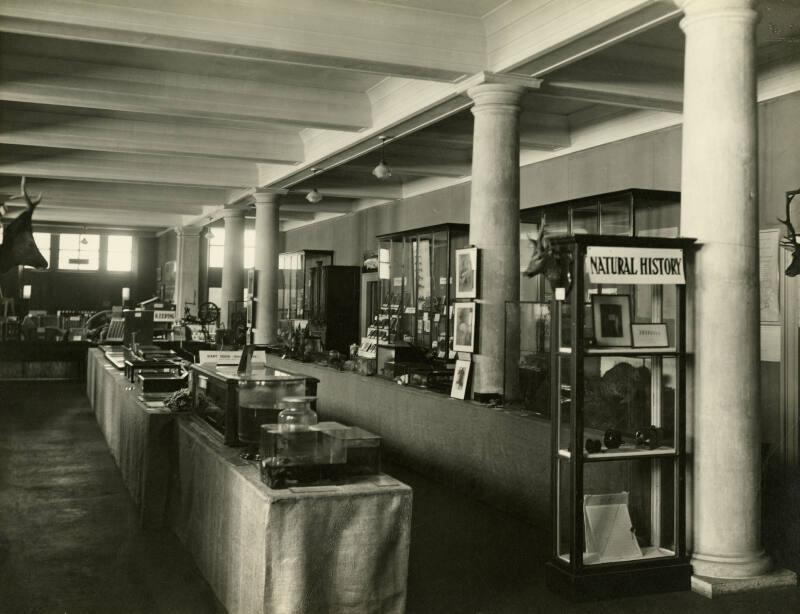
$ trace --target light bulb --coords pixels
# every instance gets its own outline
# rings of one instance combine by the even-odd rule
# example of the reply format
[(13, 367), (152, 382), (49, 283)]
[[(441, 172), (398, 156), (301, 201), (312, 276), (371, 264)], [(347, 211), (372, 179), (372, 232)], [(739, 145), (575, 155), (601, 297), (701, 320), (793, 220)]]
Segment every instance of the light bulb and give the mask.
[(392, 173), (391, 168), (386, 164), (384, 160), (381, 160), (379, 164), (373, 169), (372, 173), (376, 178), (380, 180), (385, 179), (391, 177)]
[(317, 188), (313, 188), (306, 196), (306, 200), (311, 203), (316, 203), (320, 202), (323, 198), (322, 194), (318, 190)]

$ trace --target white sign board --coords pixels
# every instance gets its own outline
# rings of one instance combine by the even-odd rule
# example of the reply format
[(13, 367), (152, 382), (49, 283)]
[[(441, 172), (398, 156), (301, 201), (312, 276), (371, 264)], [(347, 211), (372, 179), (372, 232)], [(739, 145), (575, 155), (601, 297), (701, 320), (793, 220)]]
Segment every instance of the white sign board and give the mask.
[(683, 251), (678, 249), (588, 246), (585, 267), (591, 283), (600, 284), (685, 284)]
[(205, 363), (228, 364), (238, 364), (240, 360), (242, 352), (241, 350), (223, 351), (215, 350), (211, 351), (201, 350), (199, 353), (199, 361), (201, 364)]
[(154, 310), (154, 317), (153, 315), (154, 322), (174, 322), (176, 318), (176, 314), (175, 310)]

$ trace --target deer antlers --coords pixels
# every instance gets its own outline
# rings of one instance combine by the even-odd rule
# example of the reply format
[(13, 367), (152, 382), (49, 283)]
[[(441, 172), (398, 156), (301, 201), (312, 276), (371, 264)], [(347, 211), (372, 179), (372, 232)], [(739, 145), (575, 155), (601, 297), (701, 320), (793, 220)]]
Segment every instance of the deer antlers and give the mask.
[(784, 273), (788, 276), (793, 277), (800, 274), (800, 245), (797, 241), (797, 237), (795, 229), (791, 222), (790, 213), (790, 206), (794, 197), (800, 194), (800, 190), (786, 191), (786, 220), (777, 219), (778, 221), (785, 225), (788, 233), (781, 240), (780, 245), (792, 253), (792, 260)]
[(792, 251), (796, 251), (799, 247), (796, 238), (796, 232), (791, 222), (790, 213), (790, 206), (794, 197), (800, 194), (800, 190), (786, 192), (786, 219), (782, 220), (778, 217), (778, 221), (787, 227), (787, 233), (781, 243), (782, 246)]
[(27, 204), (29, 209), (33, 209), (41, 202), (42, 198), (42, 194), (40, 192), (34, 199), (29, 195), (26, 188), (26, 178), (24, 175), (21, 179), (20, 194), (12, 196), (7, 200), (17, 200), (24, 199)]

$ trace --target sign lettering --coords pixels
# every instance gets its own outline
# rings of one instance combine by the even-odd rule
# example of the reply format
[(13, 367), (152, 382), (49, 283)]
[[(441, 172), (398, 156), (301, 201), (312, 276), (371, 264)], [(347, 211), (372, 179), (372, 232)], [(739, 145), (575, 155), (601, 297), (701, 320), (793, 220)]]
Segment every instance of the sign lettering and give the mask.
[(591, 283), (602, 284), (685, 284), (685, 277), (683, 253), (680, 249), (610, 247), (588, 246), (585, 266)]

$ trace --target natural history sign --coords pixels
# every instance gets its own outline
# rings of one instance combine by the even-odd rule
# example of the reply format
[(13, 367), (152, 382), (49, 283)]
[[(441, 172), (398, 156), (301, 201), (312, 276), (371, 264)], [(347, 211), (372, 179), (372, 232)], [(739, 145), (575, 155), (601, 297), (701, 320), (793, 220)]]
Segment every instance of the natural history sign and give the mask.
[(639, 248), (631, 247), (612, 247), (590, 246), (587, 250), (585, 269), (589, 276), (590, 282), (596, 284), (685, 284), (683, 251), (679, 249)]

